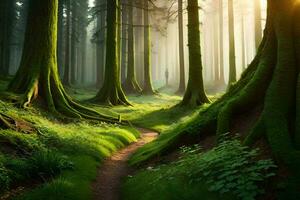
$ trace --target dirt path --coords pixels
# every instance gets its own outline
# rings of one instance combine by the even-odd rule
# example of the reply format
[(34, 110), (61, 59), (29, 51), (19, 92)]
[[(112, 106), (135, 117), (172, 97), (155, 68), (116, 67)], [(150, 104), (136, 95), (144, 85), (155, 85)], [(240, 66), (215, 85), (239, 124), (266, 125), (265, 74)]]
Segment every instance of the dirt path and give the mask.
[(158, 133), (148, 130), (139, 128), (141, 129), (137, 129), (141, 132), (141, 138), (136, 142), (117, 152), (110, 157), (106, 159), (99, 169), (96, 181), (94, 182), (92, 186), (94, 194), (94, 198), (92, 199), (99, 200), (120, 200), (120, 192), (122, 179), (128, 175), (130, 171), (130, 167), (128, 166), (127, 162), (129, 158), (137, 149), (150, 142), (157, 138)]

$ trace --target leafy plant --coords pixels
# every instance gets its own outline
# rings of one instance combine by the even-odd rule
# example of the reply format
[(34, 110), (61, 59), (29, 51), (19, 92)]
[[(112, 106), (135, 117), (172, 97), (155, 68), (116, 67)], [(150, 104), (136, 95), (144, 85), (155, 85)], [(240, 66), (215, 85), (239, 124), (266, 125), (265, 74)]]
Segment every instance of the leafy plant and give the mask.
[(170, 167), (156, 180), (154, 182), (159, 181), (162, 179), (172, 179), (177, 176), (183, 176), (191, 185), (203, 182), (207, 184), (209, 191), (221, 193), (219, 194), (230, 193), (236, 195), (239, 199), (250, 200), (254, 199), (257, 195), (261, 194), (265, 191), (259, 188), (258, 184), (275, 175), (272, 171), (276, 166), (272, 160), (257, 160), (258, 153), (258, 149), (251, 149), (241, 144), (239, 140), (235, 139), (231, 140), (226, 139), (218, 145), (218, 146), (207, 152), (201, 152), (201, 146), (185, 147), (182, 148), (183, 158), (172, 164), (177, 167)]

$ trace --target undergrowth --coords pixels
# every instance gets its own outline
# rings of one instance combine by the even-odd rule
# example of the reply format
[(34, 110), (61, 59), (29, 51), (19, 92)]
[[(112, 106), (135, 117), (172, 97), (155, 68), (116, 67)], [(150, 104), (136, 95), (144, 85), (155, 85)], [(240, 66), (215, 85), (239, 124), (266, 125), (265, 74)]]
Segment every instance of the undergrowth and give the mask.
[(8, 115), (21, 119), (30, 123), (35, 127), (36, 131), (29, 134), (22, 133), (12, 130), (0, 130), (0, 196), (5, 195), (12, 189), (19, 186), (25, 187), (25, 193), (21, 194), (14, 194), (8, 199), (28, 199), (32, 200), (49, 199), (66, 199), (83, 200), (90, 199), (92, 195), (90, 184), (96, 176), (97, 168), (103, 159), (119, 149), (135, 141), (139, 135), (138, 131), (133, 128), (114, 124), (91, 122), (84, 120), (73, 120), (64, 122), (57, 119), (53, 115), (42, 110), (32, 107), (25, 110), (14, 107), (12, 104), (0, 101), (0, 111)]
[(258, 149), (251, 149), (242, 145), (238, 139), (232, 140), (225, 140), (216, 147), (209, 151), (205, 152), (198, 146), (182, 148), (182, 157), (177, 161), (167, 165), (161, 165), (154, 168), (149, 168), (140, 172), (132, 178), (128, 178), (123, 188), (125, 199), (130, 200), (142, 200), (159, 199), (163, 200), (176, 199), (196, 199), (201, 196), (204, 199), (235, 199), (252, 200), (265, 192), (260, 188), (260, 184), (264, 182), (269, 178), (275, 175), (274, 170), (276, 167), (272, 160), (260, 160), (257, 158), (259, 153)]

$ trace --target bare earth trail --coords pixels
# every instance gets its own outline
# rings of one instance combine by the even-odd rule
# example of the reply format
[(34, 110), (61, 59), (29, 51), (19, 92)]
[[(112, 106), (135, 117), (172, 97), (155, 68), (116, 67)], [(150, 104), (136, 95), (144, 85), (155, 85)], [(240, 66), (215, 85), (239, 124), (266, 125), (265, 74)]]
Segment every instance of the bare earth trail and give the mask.
[(138, 129), (141, 133), (141, 136), (136, 143), (134, 143), (117, 152), (108, 158), (104, 161), (99, 169), (97, 177), (95, 181), (92, 186), (94, 196), (93, 199), (96, 200), (119, 200), (120, 198), (121, 183), (123, 178), (129, 175), (130, 171), (130, 167), (128, 166), (127, 162), (130, 156), (138, 149), (148, 143), (154, 140), (158, 137), (158, 133), (145, 129), (140, 128)]

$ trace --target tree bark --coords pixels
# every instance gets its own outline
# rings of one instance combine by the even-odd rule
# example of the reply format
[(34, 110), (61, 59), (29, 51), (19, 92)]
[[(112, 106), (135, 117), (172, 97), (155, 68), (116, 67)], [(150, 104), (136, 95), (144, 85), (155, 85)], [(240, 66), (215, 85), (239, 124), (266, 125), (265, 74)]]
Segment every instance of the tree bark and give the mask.
[(255, 44), (256, 50), (257, 50), (261, 42), (262, 38), (262, 28), (261, 19), (262, 21), (261, 12), (261, 0), (254, 0), (254, 11), (255, 33)]
[(16, 4), (15, 0), (2, 0), (2, 2), (0, 2), (0, 14), (1, 21), (0, 38), (0, 67), (0, 75), (5, 76), (9, 75), (11, 50), (11, 43), (13, 32), (13, 26), (15, 15), (15, 8)]
[(224, 85), (225, 83), (224, 66), (224, 34), (223, 36), (224, 30), (224, 22), (223, 16), (224, 18), (223, 7), (223, 0), (219, 0), (219, 37), (220, 45), (219, 49), (220, 61), (220, 84)]
[(127, 56), (127, 62), (128, 60), (127, 69), (127, 74), (125, 82), (123, 84), (124, 91), (129, 94), (134, 93), (140, 93), (142, 90), (139, 85), (136, 78), (135, 56), (135, 45), (133, 21), (133, 2), (131, 1), (129, 1), (128, 12), (128, 37)]
[[(105, 25), (106, 27), (105, 20), (105, 11), (102, 11), (98, 14), (97, 19), (97, 29), (99, 32), (97, 36), (96, 52), (97, 56), (97, 69), (96, 82), (96, 86), (98, 87), (102, 86), (104, 77), (105, 53), (105, 48), (106, 50), (105, 43), (105, 32), (106, 30)], [(102, 0), (97, 0), (97, 6), (104, 5), (105, 2)]]
[(65, 37), (66, 44), (65, 51), (65, 64), (64, 71), (63, 82), (65, 86), (70, 86), (71, 83), (70, 78), (70, 57), (71, 45), (70, 47), (71, 41), (70, 43), (71, 37), (70, 38), (71, 34), (71, 0), (66, 0), (66, 14), (67, 12), (66, 21), (66, 25), (65, 30), (66, 28)]
[(179, 41), (179, 62), (180, 74), (179, 87), (177, 92), (178, 94), (182, 94), (184, 93), (186, 88), (185, 77), (185, 73), (184, 54), (184, 40), (183, 21), (183, 2), (182, 0), (178, 0), (178, 23)]
[(144, 80), (143, 91), (141, 91), (145, 94), (153, 94), (155, 93), (152, 85), (152, 79), (151, 60), (151, 43), (150, 32), (149, 13), (149, 4), (148, 0), (144, 0)]
[(235, 45), (235, 36), (234, 17), (234, 4), (233, 0), (228, 0), (228, 15), (229, 19), (228, 23), (229, 31), (229, 81), (228, 86), (230, 87), (231, 84), (235, 82), (236, 82), (236, 64)]
[(203, 70), (202, 63), (200, 43), (199, 19), (198, 2), (193, 0), (188, 0), (188, 35), (189, 57), (189, 79), (186, 92), (182, 101), (180, 105), (190, 105), (195, 106), (204, 104), (209, 102), (204, 90), (203, 78), (202, 71)]
[(118, 30), (118, 25), (119, 21), (118, 12), (119, 0), (107, 0), (107, 23), (106, 48), (107, 46), (106, 54), (105, 75), (104, 79), (104, 83), (102, 87), (99, 91), (95, 98), (93, 99), (96, 103), (114, 105), (130, 105), (130, 104), (125, 95), (121, 86), (120, 74), (119, 51), (117, 42), (119, 41), (118, 36), (119, 31)]

